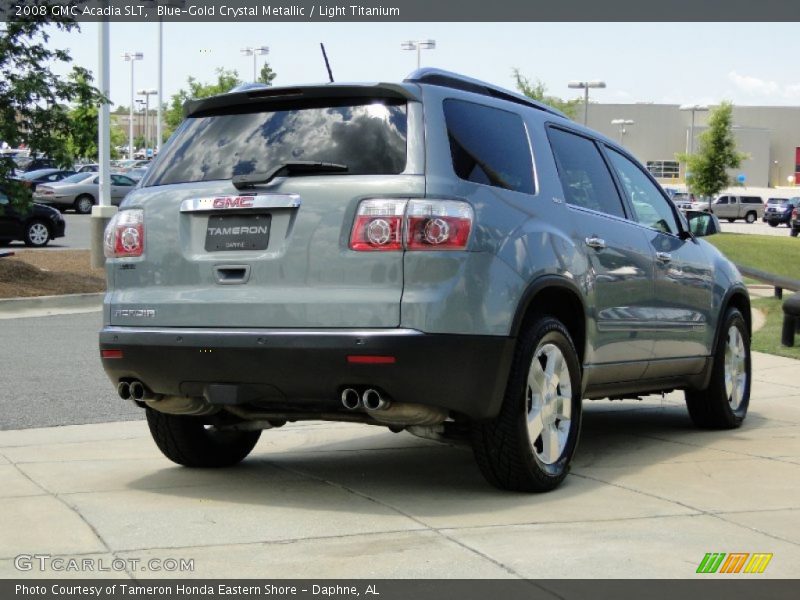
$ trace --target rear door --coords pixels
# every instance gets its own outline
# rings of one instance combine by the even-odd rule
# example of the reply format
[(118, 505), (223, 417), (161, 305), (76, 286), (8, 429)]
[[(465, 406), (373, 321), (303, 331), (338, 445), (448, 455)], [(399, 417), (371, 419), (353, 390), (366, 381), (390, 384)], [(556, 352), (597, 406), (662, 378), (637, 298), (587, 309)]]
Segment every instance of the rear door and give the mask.
[[(148, 171), (141, 187), (128, 196), (128, 206), (144, 209), (145, 248), (143, 258), (112, 261), (115, 289), (111, 297), (111, 322), (115, 324), (291, 328), (398, 327), (403, 286), (403, 251), (352, 251), (347, 247), (357, 205), (365, 198), (405, 198), (424, 195), (421, 105), (394, 94), (364, 96), (364, 88), (359, 88), (360, 98), (303, 98), (302, 90), (292, 90), (299, 99), (246, 107), (222, 107), (186, 120)], [(243, 191), (231, 183), (232, 175), (263, 174), (291, 161), (319, 161), (347, 166), (344, 172), (281, 173), (272, 180)], [(116, 312), (120, 308), (150, 308), (146, 322), (128, 312)]]
[(594, 342), (586, 362), (598, 365), (616, 363), (615, 369), (606, 369), (593, 378), (592, 383), (603, 383), (597, 376), (619, 381), (635, 379), (643, 374), (653, 350), (652, 311), (654, 296), (653, 252), (641, 227), (627, 219), (625, 208), (608, 167), (594, 140), (564, 129), (551, 127), (548, 133), (564, 195), (564, 199), (570, 210), (570, 222), (563, 225), (573, 229), (577, 244), (583, 247), (591, 265), (590, 276), (586, 286), (587, 304), (591, 306), (596, 330), (590, 337)]

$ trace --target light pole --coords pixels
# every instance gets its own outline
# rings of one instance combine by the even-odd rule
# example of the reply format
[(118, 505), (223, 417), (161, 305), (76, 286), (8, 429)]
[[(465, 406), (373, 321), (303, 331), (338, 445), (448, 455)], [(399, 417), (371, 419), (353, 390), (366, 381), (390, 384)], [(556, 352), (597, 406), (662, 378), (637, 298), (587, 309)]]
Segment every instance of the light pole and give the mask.
[(131, 82), (130, 87), (131, 90), (130, 95), (129, 131), (129, 159), (133, 159), (134, 148), (133, 132), (134, 112), (134, 94), (135, 90), (134, 81), (134, 63), (138, 60), (143, 60), (143, 53), (139, 52), (124, 52), (122, 57), (125, 61), (130, 62), (131, 67), (130, 72), (130, 78)]
[(634, 120), (626, 119), (613, 119), (611, 122), (612, 125), (616, 125), (619, 127), (620, 145), (624, 145), (624, 136), (627, 132), (626, 127), (635, 124)]
[(694, 142), (695, 112), (707, 112), (710, 107), (703, 105), (682, 105), (678, 110), (691, 112), (691, 122), (689, 135), (689, 139), (687, 142), (687, 154), (693, 154)]
[(775, 183), (774, 186), (777, 187), (780, 183), (780, 164), (778, 160), (773, 160), (773, 164), (775, 169), (775, 180), (774, 178)]
[(242, 48), (240, 52), (245, 56), (253, 56), (253, 82), (257, 82), (257, 55), (267, 55), (269, 52), (269, 48), (265, 46), (260, 47), (250, 47)]
[(587, 126), (588, 122), (588, 114), (589, 88), (596, 89), (606, 88), (606, 83), (603, 81), (594, 80), (596, 81), (571, 81), (568, 83), (568, 87), (574, 89), (584, 89), (584, 126)]
[(145, 152), (147, 155), (147, 150), (150, 146), (149, 147), (150, 138), (149, 117), (149, 96), (158, 94), (158, 90), (154, 89), (141, 89), (137, 91), (137, 94), (141, 96), (145, 96), (145, 135), (144, 133), (145, 141)]
[(431, 39), (427, 40), (411, 40), (401, 43), (401, 49), (411, 51), (416, 50), (417, 54), (417, 69), (419, 69), (421, 65), (421, 49), (436, 49), (436, 41)]

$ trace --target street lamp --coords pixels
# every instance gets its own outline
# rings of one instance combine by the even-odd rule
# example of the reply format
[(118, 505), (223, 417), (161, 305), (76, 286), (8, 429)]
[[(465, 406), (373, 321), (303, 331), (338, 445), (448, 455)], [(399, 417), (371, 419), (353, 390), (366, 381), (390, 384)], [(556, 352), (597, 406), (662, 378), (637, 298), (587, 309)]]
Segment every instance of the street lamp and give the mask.
[(129, 159), (133, 159), (134, 148), (133, 132), (134, 110), (134, 94), (135, 90), (134, 81), (134, 63), (138, 60), (143, 60), (143, 53), (139, 52), (124, 52), (121, 57), (126, 61), (130, 63), (131, 67), (130, 72), (131, 87), (130, 98), (129, 131)]
[(269, 48), (265, 46), (260, 47), (250, 47), (242, 48), (240, 52), (245, 56), (253, 56), (253, 82), (257, 81), (257, 55), (267, 55), (269, 52)]
[(158, 90), (150, 88), (151, 89), (141, 89), (137, 91), (137, 94), (141, 96), (145, 96), (145, 113), (144, 128), (145, 150), (146, 155), (149, 147), (150, 136), (149, 119), (149, 96), (158, 94)]
[(417, 50), (417, 69), (419, 69), (421, 65), (421, 49), (436, 49), (436, 44), (435, 40), (429, 39), (427, 40), (411, 40), (401, 43), (401, 49), (411, 51)]
[(687, 143), (687, 154), (693, 154), (694, 142), (695, 112), (705, 112), (709, 111), (709, 107), (705, 105), (681, 105), (678, 110), (685, 111), (691, 111), (691, 123), (689, 135), (689, 139)]
[(571, 81), (568, 83), (568, 87), (574, 89), (584, 89), (584, 125), (586, 126), (588, 122), (588, 113), (589, 91), (590, 88), (606, 88), (606, 83), (603, 81)]
[(627, 132), (625, 126), (636, 124), (633, 120), (627, 119), (613, 119), (611, 122), (612, 125), (616, 125), (619, 127), (620, 145), (624, 145), (624, 136)]

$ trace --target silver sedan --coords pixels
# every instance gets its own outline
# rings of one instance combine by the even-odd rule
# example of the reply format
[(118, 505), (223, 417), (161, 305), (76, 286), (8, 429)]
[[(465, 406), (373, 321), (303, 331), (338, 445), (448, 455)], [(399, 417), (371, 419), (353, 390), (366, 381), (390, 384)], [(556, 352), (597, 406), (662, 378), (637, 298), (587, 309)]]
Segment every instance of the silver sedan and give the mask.
[[(39, 186), (34, 194), (34, 201), (51, 205), (63, 211), (72, 207), (79, 214), (90, 214), (93, 205), (97, 203), (99, 196), (99, 177), (97, 173), (89, 172), (87, 173), (77, 173), (58, 182)], [(112, 204), (119, 205), (124, 198), (136, 186), (136, 181), (124, 175), (118, 174), (111, 174), (111, 188), (110, 192)]]

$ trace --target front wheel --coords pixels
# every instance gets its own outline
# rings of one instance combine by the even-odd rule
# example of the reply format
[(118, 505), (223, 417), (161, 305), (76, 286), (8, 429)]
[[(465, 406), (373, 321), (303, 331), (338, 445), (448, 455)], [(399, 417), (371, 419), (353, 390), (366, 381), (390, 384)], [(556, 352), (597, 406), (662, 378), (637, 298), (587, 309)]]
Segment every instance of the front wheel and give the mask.
[(146, 411), (147, 422), (153, 439), (160, 450), (168, 459), (183, 466), (201, 468), (214, 468), (232, 466), (242, 461), (252, 450), (260, 437), (261, 431), (221, 431), (205, 423), (201, 417), (177, 415), (161, 413), (148, 407)]
[(774, 228), (778, 226), (778, 222), (772, 221), (768, 221), (769, 226)]
[(749, 404), (751, 381), (751, 368), (750, 339), (747, 326), (739, 309), (732, 308), (727, 311), (722, 327), (722, 333), (719, 338), (713, 357), (713, 364), (710, 382), (705, 390), (687, 390), (685, 394), (687, 407), (692, 421), (699, 427), (713, 429), (732, 429), (740, 426), (746, 415)]
[(579, 360), (569, 333), (561, 322), (551, 317), (543, 316), (533, 320), (520, 336), (500, 413), (491, 421), (474, 423), (472, 427), (472, 444), (475, 456), (482, 473), (490, 483), (501, 489), (529, 492), (542, 492), (555, 489), (566, 476), (578, 442), (581, 420), (581, 370)]
[(42, 247), (46, 246), (50, 239), (50, 232), (46, 224), (41, 221), (32, 221), (26, 225), (24, 236), (24, 242), (26, 246), (33, 247)]
[(749, 224), (751, 224), (755, 222), (757, 218), (757, 217), (756, 213), (752, 212), (748, 212), (745, 217), (745, 221)]

